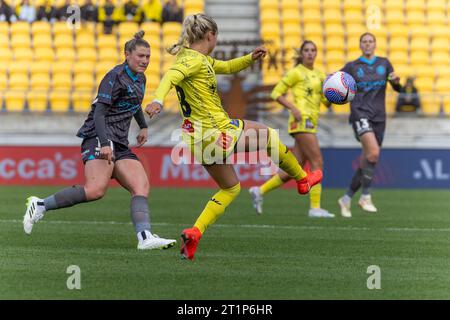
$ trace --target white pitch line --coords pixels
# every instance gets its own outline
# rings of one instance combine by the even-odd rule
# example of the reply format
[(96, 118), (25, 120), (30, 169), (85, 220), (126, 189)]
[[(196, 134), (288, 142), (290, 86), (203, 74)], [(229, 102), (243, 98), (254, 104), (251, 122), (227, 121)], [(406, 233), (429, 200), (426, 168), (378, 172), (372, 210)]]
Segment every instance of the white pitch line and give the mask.
[[(412, 228), (404, 227), (406, 228), (389, 227), (377, 229), (377, 228), (345, 226), (341, 227), (337, 226), (294, 226), (272, 225), (244, 224), (214, 224), (215, 227), (226, 228), (241, 228), (264, 229), (274, 229), (297, 230), (328, 230), (351, 231), (363, 231), (378, 230), (398, 232), (450, 232), (450, 228), (420, 228), (416, 227)], [(38, 223), (59, 224), (71, 224), (94, 225), (131, 225), (131, 222), (105, 221), (42, 221)], [(0, 219), (0, 223), (5, 223), (18, 224), (23, 222), (20, 220), (12, 219)], [(185, 226), (184, 224), (164, 223), (151, 223), (155, 226)]]

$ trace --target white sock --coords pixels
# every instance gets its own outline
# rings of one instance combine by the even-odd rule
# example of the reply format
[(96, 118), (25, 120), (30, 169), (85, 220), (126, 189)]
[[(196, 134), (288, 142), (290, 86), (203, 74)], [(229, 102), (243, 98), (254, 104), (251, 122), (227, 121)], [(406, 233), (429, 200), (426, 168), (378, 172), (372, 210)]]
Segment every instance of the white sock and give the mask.
[(146, 239), (151, 238), (153, 237), (152, 233), (148, 230), (143, 230), (145, 231), (138, 232), (137, 235), (138, 241), (141, 242), (145, 240)]
[(351, 202), (352, 198), (346, 194), (342, 197), (342, 200), (345, 202)]

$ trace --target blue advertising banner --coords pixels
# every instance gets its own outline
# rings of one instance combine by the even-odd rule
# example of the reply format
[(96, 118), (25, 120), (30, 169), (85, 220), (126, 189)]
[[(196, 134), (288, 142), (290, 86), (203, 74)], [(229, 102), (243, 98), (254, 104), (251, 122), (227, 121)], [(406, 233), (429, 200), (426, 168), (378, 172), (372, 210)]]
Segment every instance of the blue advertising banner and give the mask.
[[(397, 188), (450, 188), (450, 150), (408, 149), (382, 149), (380, 159), (376, 169), (373, 185), (374, 187)], [(361, 149), (343, 149), (326, 148), (322, 149), (324, 160), (324, 179), (323, 183), (325, 187), (347, 188), (354, 172), (359, 167), (359, 160), (361, 153)]]

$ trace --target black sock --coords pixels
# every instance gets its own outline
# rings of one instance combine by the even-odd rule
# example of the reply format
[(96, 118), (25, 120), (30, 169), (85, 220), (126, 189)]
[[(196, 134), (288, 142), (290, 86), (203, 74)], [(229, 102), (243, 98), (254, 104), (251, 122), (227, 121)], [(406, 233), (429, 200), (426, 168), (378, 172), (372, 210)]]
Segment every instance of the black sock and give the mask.
[(363, 161), (362, 174), (361, 182), (362, 186), (362, 195), (366, 195), (370, 193), (370, 187), (373, 179), (376, 163), (374, 162), (370, 162), (366, 159)]

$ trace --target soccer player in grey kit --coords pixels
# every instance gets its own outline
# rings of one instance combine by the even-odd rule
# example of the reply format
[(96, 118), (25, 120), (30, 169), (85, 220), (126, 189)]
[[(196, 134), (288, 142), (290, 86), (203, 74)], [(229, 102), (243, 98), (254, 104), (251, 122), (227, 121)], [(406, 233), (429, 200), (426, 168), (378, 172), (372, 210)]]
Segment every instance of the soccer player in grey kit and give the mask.
[(351, 217), (351, 200), (354, 194), (362, 187), (361, 197), (358, 202), (362, 209), (368, 212), (376, 212), (377, 208), (373, 204), (369, 189), (372, 182), (375, 168), (379, 158), (381, 146), (383, 141), (386, 124), (385, 97), (387, 82), (397, 91), (401, 90), (400, 79), (395, 73), (391, 64), (387, 58), (379, 57), (375, 56), (376, 40), (375, 36), (370, 33), (364, 33), (360, 38), (360, 48), (362, 52), (362, 56), (356, 60), (346, 64), (342, 71), (349, 73), (355, 80), (357, 84), (357, 92), (353, 100), (350, 104), (351, 108), (350, 116), (349, 120), (353, 128), (357, 140), (361, 142), (362, 150), (360, 165), (354, 174), (349, 187), (345, 195), (338, 200), (341, 210), (342, 217)]
[(125, 44), (125, 50), (126, 61), (110, 70), (101, 81), (96, 98), (93, 102), (90, 112), (82, 127), (78, 131), (77, 136), (83, 139), (81, 146), (82, 157), (86, 182), (84, 186), (74, 186), (63, 189), (45, 199), (41, 199), (33, 196), (27, 199), (27, 207), (23, 222), (24, 230), (27, 234), (31, 233), (34, 224), (41, 219), (46, 211), (69, 207), (81, 203), (98, 200), (103, 197), (107, 190), (111, 177), (131, 193), (131, 216), (138, 240), (138, 249), (165, 249), (174, 245), (177, 241), (170, 239), (164, 239), (152, 234), (151, 230), (147, 197), (149, 192), (149, 182), (145, 171), (137, 156), (129, 149), (128, 136), (131, 121), (133, 117), (141, 128), (137, 137), (138, 147), (144, 145), (147, 140), (148, 130), (141, 106), (144, 95), (146, 80), (144, 73), (149, 63), (150, 55), (150, 45), (143, 39), (144, 31), (135, 34), (134, 38)]

